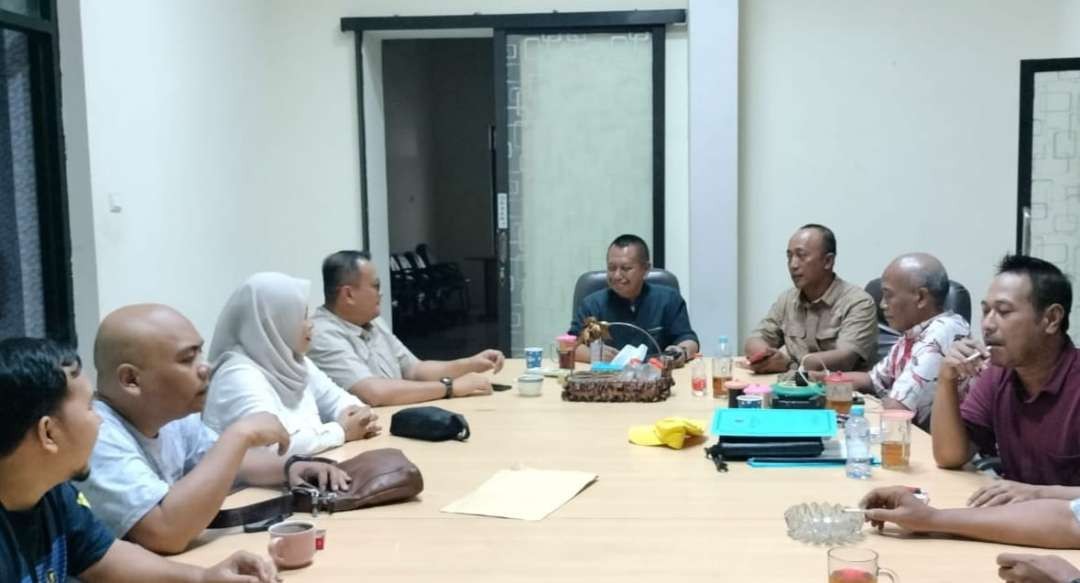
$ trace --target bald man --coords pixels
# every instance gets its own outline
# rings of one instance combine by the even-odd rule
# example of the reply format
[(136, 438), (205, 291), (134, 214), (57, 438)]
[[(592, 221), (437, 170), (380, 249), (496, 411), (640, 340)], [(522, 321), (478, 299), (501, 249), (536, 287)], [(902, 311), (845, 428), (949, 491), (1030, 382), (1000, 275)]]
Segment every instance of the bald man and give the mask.
[(280, 454), (287, 450), (290, 438), (276, 416), (258, 413), (244, 418), (218, 436), (201, 422), (199, 414), (205, 405), (210, 370), (202, 358), (203, 340), (190, 321), (168, 306), (146, 304), (119, 308), (101, 322), (94, 347), (94, 358), (98, 373), (98, 391), (93, 406), (102, 419), (99, 438), (92, 454), (90, 479), (76, 485), (89, 498), (96, 514), (115, 533), (156, 552), (169, 555), (183, 551), (211, 522), (235, 482), (264, 486), (297, 485), (304, 481), (341, 490), (347, 489), (348, 475), (330, 464), (302, 461), (289, 464)]
[(851, 373), (858, 389), (881, 397), (886, 408), (905, 409), (914, 412), (916, 425), (928, 430), (941, 362), (953, 342), (970, 336), (970, 325), (960, 316), (943, 308), (949, 288), (949, 277), (943, 264), (934, 256), (923, 253), (910, 253), (899, 256), (888, 265), (882, 275), (882, 298), (880, 304), (888, 324), (903, 334), (887, 355), (868, 373)]

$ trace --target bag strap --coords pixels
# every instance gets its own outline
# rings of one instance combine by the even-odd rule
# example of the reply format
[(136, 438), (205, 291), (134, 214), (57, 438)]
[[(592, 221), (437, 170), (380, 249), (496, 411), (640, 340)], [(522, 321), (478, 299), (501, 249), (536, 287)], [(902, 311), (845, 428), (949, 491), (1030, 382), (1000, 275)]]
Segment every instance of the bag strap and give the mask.
[(291, 492), (284, 495), (260, 502), (232, 509), (223, 509), (218, 512), (207, 528), (227, 528), (256, 523), (281, 516), (283, 517), (291, 515), (293, 511), (294, 496)]
[[(280, 517), (286, 517), (292, 514), (296, 505), (296, 498), (301, 496), (314, 499), (318, 498), (320, 493), (313, 485), (302, 484), (293, 490), (278, 497), (252, 504), (236, 508), (220, 510), (207, 528), (227, 528), (266, 521)], [(335, 461), (327, 458), (296, 455), (289, 458), (285, 463), (285, 478), (287, 483), (289, 469), (294, 462), (315, 461), (337, 465)], [(312, 505), (317, 508), (317, 504)]]

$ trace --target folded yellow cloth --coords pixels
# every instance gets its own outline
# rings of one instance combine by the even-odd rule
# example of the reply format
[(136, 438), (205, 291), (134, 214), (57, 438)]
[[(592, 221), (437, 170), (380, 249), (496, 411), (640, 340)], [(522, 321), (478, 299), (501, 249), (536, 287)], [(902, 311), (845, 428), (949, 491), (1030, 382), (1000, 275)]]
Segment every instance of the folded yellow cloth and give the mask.
[(650, 446), (666, 445), (675, 449), (681, 449), (687, 437), (699, 436), (705, 433), (705, 422), (701, 420), (691, 419), (680, 417), (667, 417), (651, 425), (635, 426), (629, 429), (629, 441), (637, 445)]

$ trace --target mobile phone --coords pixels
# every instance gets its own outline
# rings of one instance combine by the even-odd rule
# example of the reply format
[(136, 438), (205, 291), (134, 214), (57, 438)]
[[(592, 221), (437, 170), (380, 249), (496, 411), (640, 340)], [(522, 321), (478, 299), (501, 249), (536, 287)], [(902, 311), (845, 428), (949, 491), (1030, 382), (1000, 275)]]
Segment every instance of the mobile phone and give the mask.
[(512, 387), (511, 385), (492, 383), (492, 387), (494, 391), (505, 391), (511, 389)]

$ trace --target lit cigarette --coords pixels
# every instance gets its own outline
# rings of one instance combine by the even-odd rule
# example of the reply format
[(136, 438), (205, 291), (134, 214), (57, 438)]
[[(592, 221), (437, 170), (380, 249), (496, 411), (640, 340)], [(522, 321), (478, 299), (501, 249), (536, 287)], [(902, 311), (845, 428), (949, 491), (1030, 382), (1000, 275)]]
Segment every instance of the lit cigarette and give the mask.
[(975, 353), (974, 353), (965, 359), (965, 362), (970, 362), (976, 359), (977, 358), (982, 358), (983, 356), (982, 352), (980, 351)]

